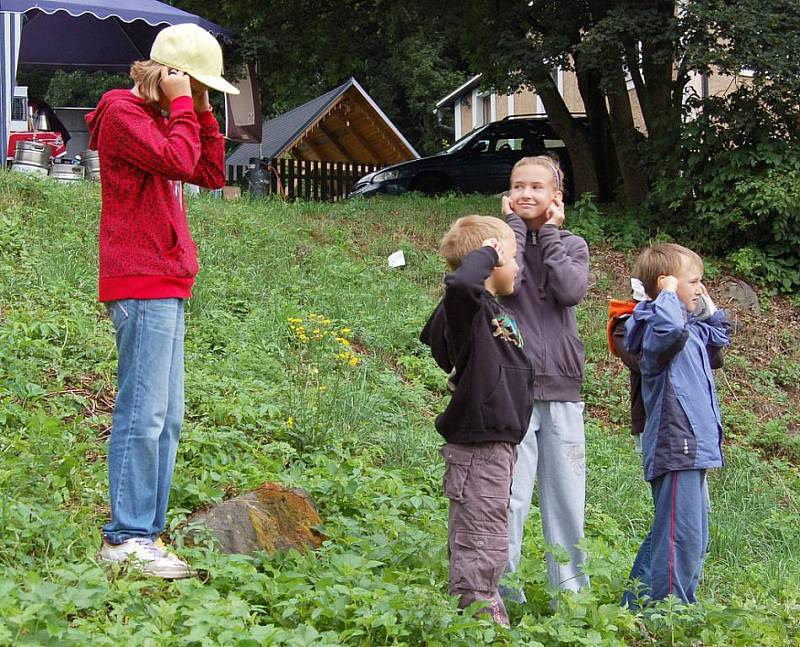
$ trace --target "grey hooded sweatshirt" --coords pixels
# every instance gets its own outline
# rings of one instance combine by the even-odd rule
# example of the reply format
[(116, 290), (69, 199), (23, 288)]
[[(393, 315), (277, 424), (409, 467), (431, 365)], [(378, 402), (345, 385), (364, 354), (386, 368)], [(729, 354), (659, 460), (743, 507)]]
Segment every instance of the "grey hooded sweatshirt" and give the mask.
[(524, 348), (534, 368), (534, 400), (580, 402), (584, 365), (584, 347), (578, 337), (575, 307), (588, 290), (589, 254), (587, 243), (580, 237), (553, 225), (544, 225), (538, 231), (530, 230), (518, 215), (510, 214), (506, 219), (515, 234), (517, 242), (517, 258), (521, 271), (513, 294), (499, 300), (516, 313), (523, 336), (526, 341)]

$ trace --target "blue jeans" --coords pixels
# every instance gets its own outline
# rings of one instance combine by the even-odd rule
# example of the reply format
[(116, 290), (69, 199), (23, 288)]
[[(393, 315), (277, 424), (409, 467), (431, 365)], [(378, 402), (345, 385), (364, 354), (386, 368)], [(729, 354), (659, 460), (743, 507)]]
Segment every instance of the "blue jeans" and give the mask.
[(644, 595), (656, 601), (673, 594), (688, 603), (695, 603), (695, 592), (701, 576), (704, 557), (708, 547), (708, 519), (710, 503), (705, 470), (686, 470), (666, 473), (651, 482), (655, 511), (652, 528), (642, 543), (629, 576), (629, 580), (639, 580), (640, 590), (629, 589), (624, 592), (622, 604), (637, 610)]
[(115, 329), (118, 354), (118, 390), (113, 415), (108, 460), (111, 521), (103, 527), (103, 535), (110, 544), (118, 544), (135, 537), (155, 539), (166, 527), (166, 511), (184, 410), (184, 304), (182, 298), (147, 300), (129, 299), (110, 302), (107, 307)]

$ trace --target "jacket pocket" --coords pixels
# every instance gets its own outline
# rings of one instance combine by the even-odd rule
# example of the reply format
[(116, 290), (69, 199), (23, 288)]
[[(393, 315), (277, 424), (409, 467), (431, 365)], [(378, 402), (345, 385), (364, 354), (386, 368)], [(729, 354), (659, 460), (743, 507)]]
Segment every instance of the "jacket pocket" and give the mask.
[(697, 451), (697, 441), (690, 422), (674, 391), (669, 378), (664, 385), (657, 440), (655, 449), (654, 464), (659, 471), (674, 471), (694, 468)]
[(494, 588), (502, 575), (507, 562), (508, 552), (508, 537), (504, 535), (481, 534), (456, 530), (452, 547), (450, 580), (454, 589), (476, 591), (488, 591)]
[(692, 468), (696, 462), (697, 452), (697, 441), (691, 424), (678, 398), (675, 396), (673, 409), (669, 417), (670, 451), (671, 462), (676, 465), (685, 465)]
[(123, 300), (110, 301), (107, 305), (107, 310), (110, 318), (116, 330), (119, 330), (120, 328), (128, 319), (130, 311), (130, 304), (128, 298)]
[(548, 349), (548, 353), (553, 358), (552, 363), (555, 375), (577, 378), (583, 378), (585, 352), (583, 344), (578, 337), (569, 331), (565, 331), (561, 336), (554, 348)]
[(473, 461), (475, 448), (448, 443), (443, 446), (440, 451), (446, 465), (443, 481), (443, 487), (445, 495), (448, 499), (459, 502), (463, 500), (465, 485), (468, 478)]
[(525, 431), (528, 425), (533, 404), (533, 374), (531, 369), (513, 367), (500, 365), (494, 386), (484, 399), (481, 407), (485, 428), (500, 431), (506, 430)]
[(177, 229), (171, 219), (168, 224), (169, 230), (169, 241), (168, 246), (165, 252), (166, 255), (173, 258), (177, 258), (181, 251), (182, 247), (179, 235)]

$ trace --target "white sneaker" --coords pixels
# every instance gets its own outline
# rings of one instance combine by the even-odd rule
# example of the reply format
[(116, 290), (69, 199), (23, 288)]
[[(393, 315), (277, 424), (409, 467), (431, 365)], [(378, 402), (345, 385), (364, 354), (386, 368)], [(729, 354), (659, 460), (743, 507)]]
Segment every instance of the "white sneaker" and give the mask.
[(99, 556), (100, 561), (121, 563), (130, 560), (133, 566), (144, 574), (167, 579), (179, 579), (193, 576), (194, 572), (189, 568), (187, 564), (174, 555), (170, 554), (147, 538), (132, 538), (118, 545), (113, 545), (104, 540)]

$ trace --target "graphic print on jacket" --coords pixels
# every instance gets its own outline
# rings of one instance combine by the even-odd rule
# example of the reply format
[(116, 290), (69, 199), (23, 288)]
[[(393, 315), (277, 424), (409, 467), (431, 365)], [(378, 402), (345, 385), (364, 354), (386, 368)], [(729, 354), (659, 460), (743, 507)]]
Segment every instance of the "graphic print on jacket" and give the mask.
[(518, 324), (510, 315), (504, 313), (499, 315), (492, 320), (492, 324), (495, 328), (493, 335), (514, 344), (519, 348), (524, 348), (524, 342)]
[[(704, 469), (722, 466), (722, 422), (708, 348), (729, 346), (728, 326), (724, 311), (720, 310), (703, 322), (688, 314), (674, 292), (662, 291), (655, 300), (640, 303), (626, 322), (624, 345), (628, 352), (641, 355), (639, 364), (642, 378), (642, 392), (647, 416), (642, 439), (645, 479), (650, 481), (667, 472), (689, 469)], [(682, 348), (675, 353), (675, 343), (682, 344)]]

